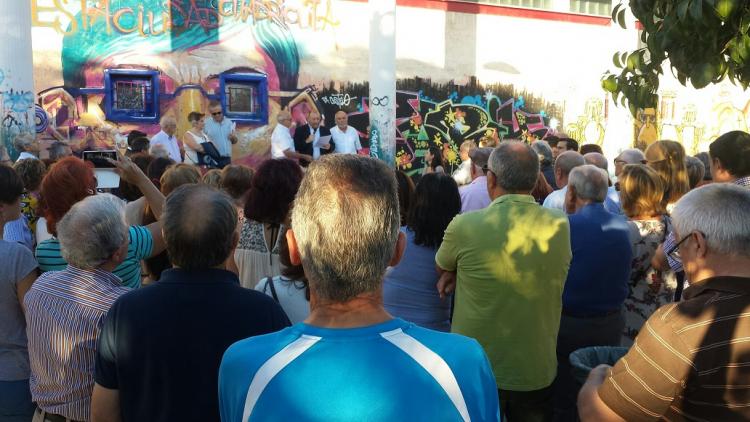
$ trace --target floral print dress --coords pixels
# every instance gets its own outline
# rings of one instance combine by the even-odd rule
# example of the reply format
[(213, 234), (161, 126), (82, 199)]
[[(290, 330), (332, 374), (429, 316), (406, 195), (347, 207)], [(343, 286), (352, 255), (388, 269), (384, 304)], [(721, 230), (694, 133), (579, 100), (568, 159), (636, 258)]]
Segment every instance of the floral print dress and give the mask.
[(622, 346), (630, 346), (647, 319), (660, 307), (673, 301), (674, 294), (677, 283), (674, 273), (670, 271), (664, 272), (654, 269), (650, 263), (658, 247), (664, 240), (670, 229), (670, 220), (666, 216), (659, 220), (632, 220), (628, 223), (631, 227), (631, 237), (633, 248), (633, 258), (629, 290), (629, 295), (624, 303), (626, 314), (626, 322), (623, 334)]

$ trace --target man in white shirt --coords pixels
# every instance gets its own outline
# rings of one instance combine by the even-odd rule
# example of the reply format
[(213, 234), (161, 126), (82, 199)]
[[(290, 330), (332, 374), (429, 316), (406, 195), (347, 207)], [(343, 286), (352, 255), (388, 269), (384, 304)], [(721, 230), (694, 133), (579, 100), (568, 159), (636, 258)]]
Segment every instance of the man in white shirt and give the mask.
[(340, 111), (335, 114), (336, 127), (332, 128), (331, 131), (332, 140), (335, 146), (334, 153), (351, 154), (357, 154), (362, 148), (357, 130), (352, 127), (348, 126), (348, 117), (345, 111)]
[(176, 120), (170, 116), (163, 116), (160, 122), (161, 131), (159, 132), (151, 138), (150, 143), (151, 149), (161, 144), (167, 152), (170, 159), (171, 159), (177, 163), (181, 163), (183, 162), (179, 144), (175, 134), (177, 127)]
[(458, 169), (453, 173), (453, 177), (457, 184), (460, 186), (466, 185), (470, 183), (474, 180), (472, 176), (472, 167), (473, 165), (470, 156), (471, 151), (477, 148), (476, 142), (472, 140), (467, 140), (460, 145), (459, 152), (459, 156), (462, 161)]
[(312, 155), (303, 154), (296, 152), (293, 139), (290, 132), (290, 128), (292, 125), (292, 119), (291, 114), (287, 111), (280, 111), (277, 116), (277, 124), (273, 131), (271, 138), (271, 150), (272, 158), (288, 158), (294, 160), (300, 160), (310, 162), (313, 160)]
[(558, 155), (555, 161), (554, 171), (556, 183), (561, 188), (549, 194), (542, 205), (546, 208), (555, 208), (565, 211), (565, 197), (567, 193), (568, 177), (573, 168), (584, 165), (585, 161), (582, 155), (574, 151), (564, 151)]
[(24, 159), (38, 159), (39, 149), (40, 151), (39, 145), (35, 138), (29, 134), (21, 134), (17, 135), (13, 141), (13, 146), (20, 154), (16, 162), (20, 161)]
[(488, 164), (489, 158), (494, 148), (484, 147), (482, 148), (473, 148), (468, 154), (470, 157), (468, 162), (471, 163), (470, 172), (471, 183), (460, 187), (459, 191), (461, 199), (461, 214), (485, 208), (492, 202), (487, 186), (487, 180), (486, 173), (488, 170)]

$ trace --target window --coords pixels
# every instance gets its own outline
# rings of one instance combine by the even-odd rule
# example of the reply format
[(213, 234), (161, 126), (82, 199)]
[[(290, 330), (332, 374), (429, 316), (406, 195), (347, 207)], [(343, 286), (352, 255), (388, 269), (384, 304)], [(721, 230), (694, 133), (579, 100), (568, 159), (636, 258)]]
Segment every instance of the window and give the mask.
[(611, 13), (612, 7), (612, 0), (467, 0), (473, 2), (494, 5), (537, 9), (561, 12), (566, 12), (593, 15), (607, 16)]
[(222, 74), (220, 77), (220, 94), (222, 106), (226, 117), (243, 123), (256, 124), (266, 124), (268, 120), (267, 104), (268, 100), (267, 79), (266, 75), (260, 74)]
[(150, 70), (124, 69), (106, 69), (105, 74), (105, 113), (108, 120), (122, 122), (157, 123), (159, 119), (159, 105), (158, 101), (159, 95), (159, 72)]

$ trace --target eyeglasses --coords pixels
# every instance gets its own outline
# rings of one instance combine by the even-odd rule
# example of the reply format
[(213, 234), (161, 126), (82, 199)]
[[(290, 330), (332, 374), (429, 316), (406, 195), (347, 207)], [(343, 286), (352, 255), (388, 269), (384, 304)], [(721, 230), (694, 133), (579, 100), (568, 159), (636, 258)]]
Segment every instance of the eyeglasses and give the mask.
[(701, 235), (706, 238), (705, 234), (701, 232), (692, 232), (684, 237), (671, 248), (665, 252), (667, 256), (676, 261), (681, 261), (679, 253), (679, 247), (690, 238), (697, 233)]
[(214, 116), (220, 115), (224, 113), (222, 111), (218, 111), (216, 112), (215, 112), (210, 113)]

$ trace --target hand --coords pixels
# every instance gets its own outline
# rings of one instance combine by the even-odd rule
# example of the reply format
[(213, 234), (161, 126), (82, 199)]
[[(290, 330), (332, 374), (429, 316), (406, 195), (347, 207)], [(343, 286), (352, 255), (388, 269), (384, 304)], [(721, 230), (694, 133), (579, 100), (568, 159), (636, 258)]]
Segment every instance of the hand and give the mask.
[(601, 364), (596, 367), (592, 369), (588, 376), (587, 383), (589, 382), (593, 383), (597, 385), (601, 385), (604, 381), (608, 375), (609, 371), (612, 367), (609, 365)]
[(313, 157), (309, 155), (303, 155), (299, 158), (306, 162), (308, 162), (308, 163), (313, 161)]
[(441, 299), (443, 299), (454, 292), (456, 285), (456, 272), (452, 272), (444, 271), (441, 275), (436, 286)]
[(310, 134), (307, 138), (305, 142), (308, 143), (310, 143), (314, 141), (314, 134)]
[(232, 144), (236, 144), (238, 142), (238, 138), (236, 134), (233, 131), (228, 137), (228, 138)]
[(319, 147), (322, 149), (326, 150), (330, 150), (331, 146), (330, 144), (323, 144)]
[(138, 166), (128, 157), (124, 156), (118, 151), (117, 153), (118, 157), (117, 161), (109, 159), (107, 160), (116, 166), (116, 171), (119, 175), (121, 179), (136, 186), (141, 181), (145, 180), (150, 182), (148, 178)]

